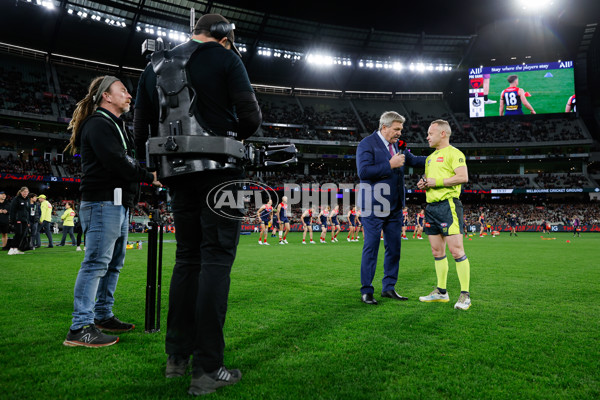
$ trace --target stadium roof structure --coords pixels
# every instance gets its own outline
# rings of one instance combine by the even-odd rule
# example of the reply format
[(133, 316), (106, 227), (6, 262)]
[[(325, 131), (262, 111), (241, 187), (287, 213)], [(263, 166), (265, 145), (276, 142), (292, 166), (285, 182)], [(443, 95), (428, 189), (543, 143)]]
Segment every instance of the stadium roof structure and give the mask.
[[(195, 10), (196, 18), (205, 13), (220, 13), (236, 25), (236, 39), (243, 51), (244, 61), (253, 82), (266, 84), (343, 90), (438, 91), (445, 88), (450, 74), (445, 72), (480, 64), (486, 60), (512, 56), (535, 58), (568, 58), (572, 56), (581, 37), (581, 20), (594, 19), (588, 11), (599, 8), (600, 1), (572, 0), (563, 4), (559, 14), (542, 21), (537, 15), (530, 19), (506, 2), (478, 1), (450, 2), (438, 0), (415, 2), (405, 6), (378, 3), (354, 5), (337, 1), (326, 2), (311, 0), (295, 3), (278, 1), (144, 0), (14, 0), (0, 2), (0, 12), (5, 19), (3, 41), (55, 54), (82, 58), (124, 67), (143, 68), (147, 61), (141, 54), (141, 44), (146, 39), (162, 36), (163, 40), (176, 44), (184, 40), (190, 32), (190, 8)], [(400, 74), (376, 74), (382, 68), (406, 72), (428, 70), (433, 71), (428, 78), (414, 80)], [(311, 58), (328, 64), (339, 64), (338, 68), (318, 68), (305, 63)]]

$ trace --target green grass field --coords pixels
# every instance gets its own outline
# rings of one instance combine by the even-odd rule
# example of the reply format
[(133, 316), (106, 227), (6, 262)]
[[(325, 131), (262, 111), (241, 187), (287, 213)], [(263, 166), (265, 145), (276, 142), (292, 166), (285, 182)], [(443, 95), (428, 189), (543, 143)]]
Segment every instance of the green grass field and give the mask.
[[(516, 238), (504, 233), (497, 237), (474, 238), (465, 244), (471, 265), (471, 291), (473, 306), (467, 312), (452, 309), (460, 290), (452, 259), (448, 281), (451, 303), (420, 304), (417, 297), (429, 293), (436, 283), (433, 261), (427, 240), (404, 240), (397, 292), (410, 298), (408, 302), (380, 299), (383, 247), (374, 284), (379, 306), (366, 306), (359, 301), (361, 243), (349, 243), (344, 239), (336, 244), (300, 245), (301, 235), (290, 233), (288, 246), (272, 245), (268, 247), (257, 245), (257, 234), (242, 236), (234, 266), (226, 326), (226, 366), (241, 369), (244, 375), (240, 384), (218, 390), (211, 398), (244, 399), (587, 399), (600, 398), (600, 302), (595, 301), (600, 289), (600, 269), (597, 262), (600, 235), (586, 234), (577, 239), (566, 233), (549, 235), (557, 240), (542, 240), (537, 233), (522, 233)], [(120, 319), (136, 323), (136, 330), (121, 335), (121, 341), (112, 347), (93, 349), (62, 346), (71, 318), (74, 282), (83, 254), (70, 247), (35, 250), (19, 256), (0, 255), (0, 378), (2, 399), (185, 399), (190, 377), (167, 380), (163, 375), (166, 358), (164, 351), (169, 281), (175, 246), (172, 235), (166, 235), (161, 332), (148, 334), (144, 332), (144, 306), (147, 244), (142, 250), (129, 250), (119, 284), (114, 312)], [(138, 233), (129, 238), (135, 240), (146, 237)]]
[[(519, 87), (530, 93), (531, 97), (526, 98), (533, 107), (537, 114), (550, 113), (564, 113), (568, 99), (574, 94), (574, 76), (573, 69), (557, 69), (555, 70), (548, 70), (552, 73), (553, 77), (544, 77), (548, 71), (531, 71), (513, 73), (500, 73), (491, 75), (489, 97), (491, 100), (495, 100), (499, 103), (485, 105), (485, 116), (499, 116), (499, 105), (500, 95), (509, 85), (506, 79), (509, 76), (515, 74), (519, 76)], [(523, 106), (522, 109), (524, 114), (530, 114), (529, 110)]]

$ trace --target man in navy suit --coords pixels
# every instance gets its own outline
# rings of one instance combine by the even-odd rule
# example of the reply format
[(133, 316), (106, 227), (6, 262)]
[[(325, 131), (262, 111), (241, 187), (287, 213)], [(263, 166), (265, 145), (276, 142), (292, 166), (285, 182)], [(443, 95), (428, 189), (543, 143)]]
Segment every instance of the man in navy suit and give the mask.
[(379, 130), (361, 141), (357, 149), (357, 167), (360, 180), (359, 201), (364, 229), (364, 241), (361, 264), (361, 298), (364, 303), (376, 305), (377, 301), (373, 298), (374, 288), (372, 284), (375, 273), (380, 242), (380, 233), (383, 229), (385, 250), (384, 263), (384, 276), (382, 282), (382, 296), (398, 300), (407, 300), (407, 298), (399, 295), (394, 289), (398, 276), (401, 244), (402, 212), (405, 202), (404, 165), (424, 167), (426, 156), (414, 156), (409, 152), (405, 152), (397, 146), (406, 119), (396, 112), (388, 111), (380, 115)]

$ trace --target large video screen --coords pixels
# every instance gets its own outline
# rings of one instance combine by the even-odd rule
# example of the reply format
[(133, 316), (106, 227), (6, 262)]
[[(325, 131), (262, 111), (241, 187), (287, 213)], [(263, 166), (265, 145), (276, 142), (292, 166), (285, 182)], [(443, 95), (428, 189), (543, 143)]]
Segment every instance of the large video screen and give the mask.
[(469, 69), (469, 106), (471, 118), (497, 116), (576, 112), (576, 106), (573, 61), (556, 62), (472, 68)]

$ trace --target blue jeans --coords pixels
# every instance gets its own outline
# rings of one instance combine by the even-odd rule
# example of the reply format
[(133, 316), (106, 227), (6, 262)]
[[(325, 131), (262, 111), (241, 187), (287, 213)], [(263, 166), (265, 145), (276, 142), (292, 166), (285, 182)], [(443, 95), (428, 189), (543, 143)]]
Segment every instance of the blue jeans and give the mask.
[(124, 263), (128, 233), (128, 209), (122, 206), (115, 206), (111, 201), (82, 201), (80, 208), (80, 218), (83, 230), (86, 236), (86, 252), (77, 277), (74, 292), (74, 309), (71, 329), (76, 330), (86, 325), (94, 323), (94, 318), (101, 320), (113, 317), (112, 309), (114, 302), (114, 295), (120, 271)]
[(41, 242), (40, 227), (38, 222), (33, 222), (35, 223), (31, 223), (30, 228), (31, 226), (31, 234), (33, 246), (37, 247), (41, 247)]

